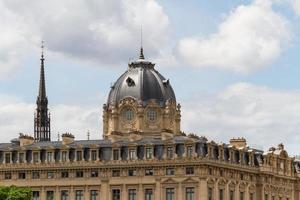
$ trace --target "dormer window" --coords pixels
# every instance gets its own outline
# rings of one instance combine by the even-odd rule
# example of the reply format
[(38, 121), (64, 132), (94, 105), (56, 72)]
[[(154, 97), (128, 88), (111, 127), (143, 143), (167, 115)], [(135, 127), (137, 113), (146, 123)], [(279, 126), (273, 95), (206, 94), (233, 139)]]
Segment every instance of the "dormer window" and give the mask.
[(151, 159), (153, 155), (153, 148), (148, 147), (147, 149), (146, 147), (146, 159)]
[(35, 163), (39, 162), (39, 153), (38, 152), (34, 152), (33, 155), (33, 162)]
[(135, 85), (135, 84), (134, 80), (129, 77), (126, 79), (127, 86), (128, 85), (130, 87), (136, 86)]
[(136, 150), (134, 149), (130, 149), (129, 152), (129, 158), (130, 160), (134, 160), (136, 157)]
[(173, 154), (174, 152), (173, 147), (167, 147), (167, 157), (168, 159), (172, 159), (173, 158)]
[(191, 146), (187, 146), (187, 157), (190, 158), (193, 156), (193, 147)]
[(52, 152), (47, 152), (47, 162), (52, 162)]
[(11, 161), (11, 154), (10, 153), (6, 153), (5, 156), (5, 163), (10, 163)]

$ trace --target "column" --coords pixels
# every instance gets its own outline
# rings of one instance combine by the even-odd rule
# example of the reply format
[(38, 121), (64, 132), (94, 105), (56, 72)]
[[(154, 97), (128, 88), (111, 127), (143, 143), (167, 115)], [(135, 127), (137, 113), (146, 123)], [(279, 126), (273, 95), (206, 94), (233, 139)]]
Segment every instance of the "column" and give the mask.
[(177, 198), (175, 199), (180, 200), (185, 199), (183, 197), (182, 188), (182, 184), (180, 183), (178, 183), (178, 189)]
[(89, 199), (89, 190), (88, 186), (85, 186), (84, 193), (84, 199), (87, 200)]
[(40, 197), (40, 199), (46, 199), (45, 190), (45, 189), (43, 186), (40, 191), (41, 192)]
[(224, 200), (230, 200), (230, 196), (228, 195), (230, 195), (229, 182), (227, 182), (225, 186), (224, 197), (225, 197)]
[(70, 199), (75, 199), (75, 193), (74, 195), (75, 192), (73, 186), (71, 186), (69, 191), (69, 195)]
[(136, 199), (142, 199), (140, 200), (144, 199), (144, 194), (142, 184), (139, 184), (138, 193), (138, 198)]
[(162, 199), (161, 196), (161, 184), (160, 180), (161, 182), (160, 178), (156, 178), (155, 182), (156, 180), (155, 193), (155, 198), (153, 199), (157, 200), (161, 200)]
[(128, 194), (126, 186), (126, 184), (123, 184), (123, 186), (121, 192), (121, 200), (127, 200), (128, 198)]
[(55, 199), (60, 199), (60, 193), (59, 188), (60, 187), (56, 186), (55, 193)]
[(204, 178), (200, 178), (199, 191), (199, 199), (202, 200), (206, 200), (208, 199), (207, 192), (208, 188), (207, 184), (207, 180)]
[(107, 200), (111, 199), (109, 197), (111, 196), (108, 183), (108, 179), (103, 179), (102, 181), (101, 179), (101, 183), (100, 194), (101, 195), (100, 198), (102, 200)]

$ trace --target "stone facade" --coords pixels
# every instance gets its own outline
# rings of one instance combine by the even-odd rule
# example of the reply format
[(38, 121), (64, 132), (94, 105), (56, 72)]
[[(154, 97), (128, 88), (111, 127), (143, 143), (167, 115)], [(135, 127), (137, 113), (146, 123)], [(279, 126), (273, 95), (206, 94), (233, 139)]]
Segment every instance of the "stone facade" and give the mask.
[(50, 141), (22, 134), (17, 138), (8, 143), (0, 143), (0, 184), (8, 186), (31, 187), (35, 200), (175, 200), (300, 200), (300, 162), (289, 156), (282, 143), (266, 152), (249, 147), (244, 138), (233, 138), (227, 143), (220, 144), (194, 134), (187, 135), (180, 130), (181, 114), (181, 107), (177, 102), (170, 83), (154, 69), (154, 64), (144, 60), (142, 49), (140, 59), (130, 64), (128, 69), (112, 87), (108, 101), (103, 107), (103, 140), (76, 140), (75, 136), (70, 133), (63, 134), (60, 141)]

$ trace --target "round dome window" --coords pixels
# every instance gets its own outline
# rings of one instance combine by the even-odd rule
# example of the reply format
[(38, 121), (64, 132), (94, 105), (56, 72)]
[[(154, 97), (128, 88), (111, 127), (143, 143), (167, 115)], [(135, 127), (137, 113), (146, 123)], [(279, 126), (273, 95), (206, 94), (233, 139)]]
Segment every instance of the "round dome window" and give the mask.
[(147, 117), (149, 121), (153, 121), (152, 122), (157, 120), (157, 111), (154, 109), (149, 109), (147, 113)]

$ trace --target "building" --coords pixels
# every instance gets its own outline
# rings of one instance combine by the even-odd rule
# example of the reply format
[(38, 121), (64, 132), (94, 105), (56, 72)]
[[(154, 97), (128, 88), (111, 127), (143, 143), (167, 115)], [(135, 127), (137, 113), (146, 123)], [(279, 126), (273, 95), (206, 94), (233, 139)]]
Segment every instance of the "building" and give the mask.
[(177, 101), (169, 80), (164, 78), (155, 68), (154, 64), (146, 60), (141, 49), (140, 58), (130, 63), (126, 72), (120, 76), (111, 89), (107, 102), (103, 107), (103, 140), (76, 140), (74, 135), (67, 133), (63, 134), (61, 141), (51, 141), (50, 116), (48, 112), (48, 102), (46, 94), (43, 54), (41, 60), (41, 69), (39, 93), (34, 123), (34, 137), (23, 134), (9, 143), (0, 143), (0, 185), (14, 185), (22, 187), (30, 187), (33, 191), (34, 200), (51, 200), (152, 200), (299, 200), (300, 176), (300, 163), (288, 155), (282, 143), (266, 152), (249, 147), (244, 138), (237, 138), (230, 140), (228, 144), (220, 144), (192, 134), (187, 135), (180, 130), (181, 117), (181, 107)]

